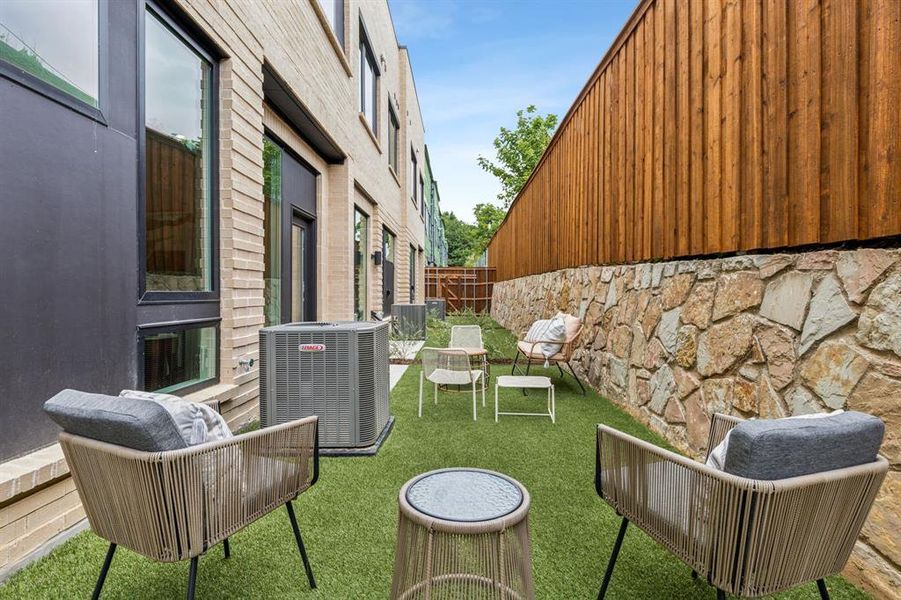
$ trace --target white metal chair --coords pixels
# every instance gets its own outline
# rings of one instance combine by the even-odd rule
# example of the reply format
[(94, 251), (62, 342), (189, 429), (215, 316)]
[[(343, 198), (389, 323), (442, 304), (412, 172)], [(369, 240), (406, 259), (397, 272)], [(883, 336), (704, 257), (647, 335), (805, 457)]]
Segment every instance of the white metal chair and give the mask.
[(449, 347), (465, 349), (471, 360), (476, 359), (487, 381), (490, 374), (488, 359), (488, 354), (484, 347), (481, 327), (477, 325), (456, 325), (451, 327)]
[(439, 385), (472, 385), (473, 419), (477, 420), (477, 405), (476, 382), (481, 380), (482, 405), (485, 406), (485, 383), (484, 374), (481, 369), (472, 369), (469, 360), (469, 356), (463, 348), (444, 348), (424, 347), (420, 352), (422, 367), (420, 378), (418, 416), (422, 417), (423, 393), (424, 380), (428, 380), (434, 387), (434, 401), (437, 405)]
[(451, 327), (450, 339), (449, 346), (453, 348), (480, 349), (484, 349), (481, 327), (477, 325), (456, 325)]

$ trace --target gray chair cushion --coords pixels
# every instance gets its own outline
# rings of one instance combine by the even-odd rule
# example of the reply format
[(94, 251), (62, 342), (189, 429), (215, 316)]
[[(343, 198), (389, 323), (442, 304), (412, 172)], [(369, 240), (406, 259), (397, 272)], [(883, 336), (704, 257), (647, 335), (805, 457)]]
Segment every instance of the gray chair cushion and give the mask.
[(102, 395), (67, 389), (60, 392), (45, 403), (43, 408), (49, 417), (69, 433), (142, 451), (152, 452), (174, 450), (188, 447), (170, 413), (156, 402), (140, 399)]
[(731, 431), (724, 467), (725, 472), (742, 477), (765, 480), (777, 480), (869, 463), (876, 459), (884, 434), (884, 424), (879, 418), (858, 412), (846, 412), (817, 419), (797, 419), (751, 420), (742, 422)]

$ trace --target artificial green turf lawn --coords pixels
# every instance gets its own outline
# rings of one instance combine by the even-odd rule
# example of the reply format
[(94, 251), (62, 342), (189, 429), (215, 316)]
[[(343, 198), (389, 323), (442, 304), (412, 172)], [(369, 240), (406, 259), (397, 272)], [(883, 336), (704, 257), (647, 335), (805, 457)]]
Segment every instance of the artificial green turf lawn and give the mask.
[[(438, 407), (427, 401), (422, 419), (416, 417), (420, 367), (411, 366), (391, 395), (392, 412), (396, 417), (395, 429), (375, 458), (322, 458), (320, 482), (294, 503), (319, 588), (309, 590), (285, 509), (278, 510), (231, 537), (232, 558), (224, 561), (221, 544), (200, 559), (197, 598), (281, 598), (380, 599), (388, 597), (392, 574), (398, 491), (405, 481), (424, 471), (449, 466), (471, 466), (501, 471), (521, 481), (532, 495), (530, 521), (533, 546), (533, 568), (538, 599), (595, 598), (621, 520), (596, 494), (593, 485), (595, 425), (602, 422), (658, 444), (666, 443), (610, 403), (592, 392), (583, 399), (572, 380), (557, 381), (557, 423), (533, 417), (503, 417), (499, 424), (493, 421), (493, 387), (486, 396), (487, 408), (480, 408), (478, 422), (471, 419), (471, 398), (466, 394), (441, 394)], [(607, 598), (715, 598), (715, 591), (703, 582), (691, 580), (689, 569), (637, 529), (629, 527)], [(16, 574), (0, 591), (0, 599), (89, 598), (107, 548), (105, 542), (87, 531), (57, 549), (47, 558)], [(102, 598), (180, 598), (185, 594), (188, 562), (159, 565), (121, 548), (115, 556)], [(501, 404), (524, 410), (543, 410), (544, 396), (536, 393), (525, 399), (516, 390), (503, 390)], [(866, 597), (839, 577), (827, 581), (833, 599)], [(818, 597), (813, 583), (778, 597), (812, 599)], [(502, 330), (491, 331), (497, 342), (512, 348), (514, 338)], [(493, 374), (509, 372), (509, 365), (495, 365)]]

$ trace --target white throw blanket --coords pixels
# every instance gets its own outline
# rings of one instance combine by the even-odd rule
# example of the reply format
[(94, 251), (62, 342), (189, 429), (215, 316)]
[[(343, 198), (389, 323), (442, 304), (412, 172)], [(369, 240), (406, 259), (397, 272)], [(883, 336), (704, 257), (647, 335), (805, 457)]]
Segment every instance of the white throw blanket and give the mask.
[(172, 417), (182, 437), (187, 445), (191, 446), (228, 438), (233, 436), (223, 417), (209, 406), (201, 403), (192, 402), (173, 395), (133, 390), (122, 390), (119, 396), (151, 401), (156, 403), (165, 409)]

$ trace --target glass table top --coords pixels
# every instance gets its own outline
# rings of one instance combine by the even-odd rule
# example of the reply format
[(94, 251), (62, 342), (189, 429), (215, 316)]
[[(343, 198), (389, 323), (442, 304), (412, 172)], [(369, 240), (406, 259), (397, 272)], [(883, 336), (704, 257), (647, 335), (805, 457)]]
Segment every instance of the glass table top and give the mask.
[(418, 511), (436, 518), (452, 521), (468, 522), (487, 521), (507, 515), (516, 510), (523, 503), (523, 495), (519, 486), (511, 480), (499, 475), (473, 470), (448, 470), (425, 475), (409, 486), (406, 493), (407, 502)]

